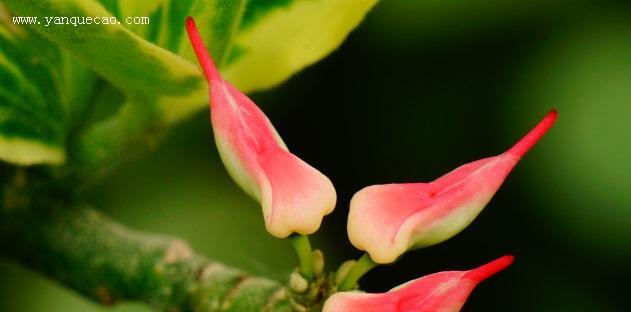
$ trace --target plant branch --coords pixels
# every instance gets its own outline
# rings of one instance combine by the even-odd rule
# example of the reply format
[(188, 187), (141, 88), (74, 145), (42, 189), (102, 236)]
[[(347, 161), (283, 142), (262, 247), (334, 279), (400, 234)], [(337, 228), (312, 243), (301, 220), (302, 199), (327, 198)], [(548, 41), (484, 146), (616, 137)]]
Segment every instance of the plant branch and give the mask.
[(0, 216), (0, 238), (4, 246), (0, 251), (0, 255), (11, 258), (30, 268), (34, 269), (100, 303), (110, 305), (121, 300), (138, 300), (164, 311), (294, 311), (288, 291), (276, 282), (263, 278), (252, 277), (239, 270), (228, 267), (195, 254), (184, 241), (166, 236), (143, 233), (128, 229), (87, 206), (66, 207), (61, 204), (48, 203), (45, 208), (40, 206), (33, 208), (16, 192), (5, 189)]

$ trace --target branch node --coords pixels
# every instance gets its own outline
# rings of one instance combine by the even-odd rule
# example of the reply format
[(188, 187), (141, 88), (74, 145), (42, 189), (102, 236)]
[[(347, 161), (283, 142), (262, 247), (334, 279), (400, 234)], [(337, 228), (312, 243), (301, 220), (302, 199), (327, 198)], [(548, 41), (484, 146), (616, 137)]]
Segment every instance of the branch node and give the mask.
[(166, 264), (172, 264), (177, 262), (184, 261), (189, 259), (193, 257), (193, 252), (191, 248), (185, 241), (181, 240), (173, 240), (169, 245), (166, 250), (164, 254), (163, 262)]
[(108, 290), (105, 286), (101, 286), (96, 289), (96, 294), (99, 302), (104, 305), (107, 306), (112, 306), (115, 302), (114, 298), (113, 298)]

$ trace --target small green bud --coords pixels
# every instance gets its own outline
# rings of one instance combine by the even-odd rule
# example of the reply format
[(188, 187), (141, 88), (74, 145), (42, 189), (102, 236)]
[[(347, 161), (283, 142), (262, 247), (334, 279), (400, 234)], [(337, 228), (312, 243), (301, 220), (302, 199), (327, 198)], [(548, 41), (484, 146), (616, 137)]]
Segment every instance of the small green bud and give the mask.
[(357, 262), (354, 260), (349, 260), (342, 263), (337, 271), (335, 276), (335, 280), (336, 284), (340, 284), (344, 278), (355, 264)]
[(299, 272), (295, 271), (291, 273), (289, 282), (289, 286), (291, 290), (297, 293), (302, 293), (306, 291), (308, 289), (309, 283)]
[(313, 263), (314, 273), (317, 276), (322, 274), (324, 269), (325, 263), (325, 261), (323, 253), (321, 250), (317, 249), (312, 252)]

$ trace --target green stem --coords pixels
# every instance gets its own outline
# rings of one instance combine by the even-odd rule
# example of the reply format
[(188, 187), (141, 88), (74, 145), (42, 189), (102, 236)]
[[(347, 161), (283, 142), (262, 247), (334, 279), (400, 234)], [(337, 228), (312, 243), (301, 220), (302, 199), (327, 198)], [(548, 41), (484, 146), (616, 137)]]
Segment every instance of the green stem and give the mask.
[(341, 291), (347, 291), (353, 289), (357, 284), (360, 278), (377, 265), (370, 257), (366, 252), (357, 262), (356, 262), (347, 274), (339, 285), (338, 290)]
[[(143, 151), (149, 151), (155, 146), (164, 132), (155, 120), (157, 113), (151, 109), (151, 104), (144, 107), (138, 103), (130, 101), (125, 101), (117, 112), (108, 119), (92, 125), (79, 135), (75, 137), (71, 143), (72, 159), (68, 167), (61, 169), (70, 173), (69, 178), (75, 180), (80, 186), (91, 185), (93, 181), (97, 180), (107, 173), (132, 159)], [(147, 104), (152, 101), (147, 100)]]
[(308, 236), (304, 235), (294, 234), (289, 237), (289, 240), (292, 244), (298, 256), (301, 270), (301, 274), (310, 282), (313, 278), (313, 268), (314, 270), (312, 251), (311, 245)]
[(230, 311), (294, 312), (298, 310), (289, 295), (289, 291), (277, 282), (264, 278), (254, 277), (194, 253), (185, 242), (175, 238), (159, 235), (138, 232), (124, 227), (87, 206), (68, 206), (57, 203), (29, 208), (22, 197), (14, 192), (5, 192), (0, 209), (0, 240), (3, 244), (0, 257), (8, 257), (57, 281), (93, 300), (106, 305), (111, 305), (119, 301), (132, 300), (145, 302), (158, 310), (167, 311), (197, 311), (201, 312)]

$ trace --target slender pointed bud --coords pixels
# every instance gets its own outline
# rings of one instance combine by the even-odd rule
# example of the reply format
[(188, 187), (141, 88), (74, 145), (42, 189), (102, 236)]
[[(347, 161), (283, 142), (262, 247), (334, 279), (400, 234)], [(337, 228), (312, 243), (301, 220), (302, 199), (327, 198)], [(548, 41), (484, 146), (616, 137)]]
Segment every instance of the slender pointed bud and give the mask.
[(351, 269), (356, 263), (358, 261), (354, 260), (348, 260), (341, 264), (336, 273), (335, 278), (336, 285), (339, 285), (346, 276)]
[(318, 276), (322, 274), (324, 269), (325, 263), (324, 255), (322, 251), (318, 249), (317, 249), (312, 252), (312, 254), (314, 271), (314, 275)]
[(306, 291), (308, 289), (309, 283), (298, 271), (295, 271), (291, 273), (289, 282), (289, 286), (291, 290), (297, 293), (302, 293)]
[(282, 140), (264, 113), (246, 96), (221, 77), (211, 58), (206, 50), (192, 18), (188, 17), (186, 23), (186, 28), (191, 42), (209, 84), (212, 128), (221, 159), (232, 177), (245, 191), (261, 203), (267, 230), (276, 237), (283, 238), (295, 233), (306, 235), (315, 232), (319, 227), (324, 216), (332, 212), (336, 201), (336, 194), (332, 184), (327, 177), (288, 151)]
[(375, 185), (364, 188), (354, 195), (351, 201), (347, 228), (349, 237), (354, 246), (369, 253), (374, 262), (382, 264), (392, 262), (408, 250), (432, 245), (445, 241), (458, 233), (469, 225), (492, 198), (510, 172), (522, 157), (546, 132), (555, 122), (557, 114), (553, 109), (534, 129), (505, 153), (466, 164), (429, 183), (414, 183)]
[(401, 285), (385, 293), (375, 294), (356, 292), (342, 292), (335, 294), (328, 299), (324, 305), (323, 312), (456, 312), (460, 310), (475, 287), (482, 281), (509, 266), (513, 260), (513, 256), (504, 256), (480, 267), (469, 271), (447, 271), (428, 275)]

